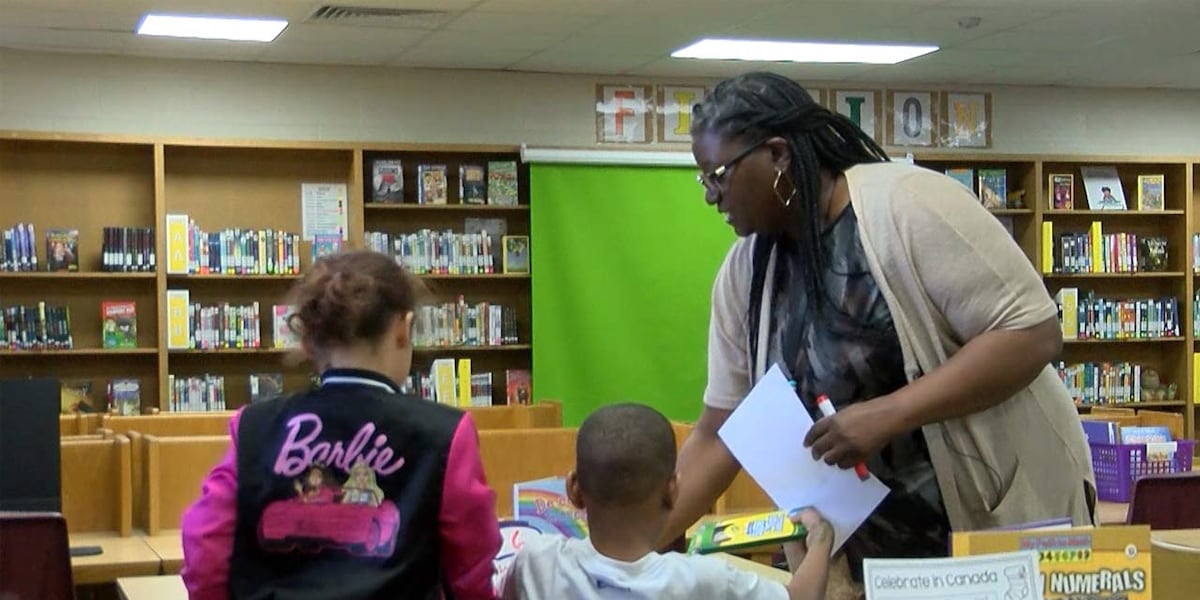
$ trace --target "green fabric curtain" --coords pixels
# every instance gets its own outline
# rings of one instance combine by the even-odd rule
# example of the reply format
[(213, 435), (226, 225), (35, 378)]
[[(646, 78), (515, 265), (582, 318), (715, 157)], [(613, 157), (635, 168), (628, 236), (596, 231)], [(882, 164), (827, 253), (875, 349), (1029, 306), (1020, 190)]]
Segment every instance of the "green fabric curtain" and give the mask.
[(706, 205), (693, 168), (533, 164), (531, 168), (531, 233), (534, 397), (562, 400), (565, 425), (576, 426), (594, 409), (613, 402), (632, 401), (650, 404), (672, 419), (693, 420), (699, 415), (705, 382), (707, 333), (713, 279), (735, 236), (713, 207)]

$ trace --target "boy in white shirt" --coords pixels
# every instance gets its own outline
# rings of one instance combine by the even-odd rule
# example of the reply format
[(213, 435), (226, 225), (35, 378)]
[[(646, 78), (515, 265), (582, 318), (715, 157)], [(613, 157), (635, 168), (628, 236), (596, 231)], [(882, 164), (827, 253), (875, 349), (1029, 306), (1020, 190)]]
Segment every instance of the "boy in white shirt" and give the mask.
[(673, 431), (667, 419), (649, 406), (617, 403), (591, 413), (577, 432), (577, 466), (567, 479), (567, 493), (573, 504), (586, 511), (590, 538), (574, 539), (558, 536), (540, 536), (528, 541), (517, 555), (504, 584), (503, 599), (599, 599), (603, 598), (686, 599), (757, 599), (820, 600), (824, 597), (833, 537), (831, 526), (815, 510), (805, 509), (792, 516), (807, 528), (807, 537), (790, 554), (803, 557), (787, 586), (735, 568), (717, 557), (655, 552), (678, 492), (675, 470), (676, 451)]

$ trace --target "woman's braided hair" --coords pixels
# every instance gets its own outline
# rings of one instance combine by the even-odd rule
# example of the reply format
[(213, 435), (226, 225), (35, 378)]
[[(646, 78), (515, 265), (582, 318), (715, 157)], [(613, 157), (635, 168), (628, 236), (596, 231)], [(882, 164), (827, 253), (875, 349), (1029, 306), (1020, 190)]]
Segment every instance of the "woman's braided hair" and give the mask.
[(821, 275), (826, 263), (820, 237), (822, 225), (819, 204), (822, 169), (838, 175), (856, 164), (889, 161), (886, 152), (848, 118), (817, 103), (801, 85), (791, 79), (773, 73), (751, 72), (722, 81), (693, 110), (692, 133), (712, 132), (727, 140), (739, 139), (749, 143), (777, 136), (787, 140), (791, 155), (788, 177), (795, 187), (795, 197), (789, 206), (800, 219), (799, 239), (795, 240), (805, 273), (803, 277), (810, 306), (820, 311), (824, 305), (824, 288)]

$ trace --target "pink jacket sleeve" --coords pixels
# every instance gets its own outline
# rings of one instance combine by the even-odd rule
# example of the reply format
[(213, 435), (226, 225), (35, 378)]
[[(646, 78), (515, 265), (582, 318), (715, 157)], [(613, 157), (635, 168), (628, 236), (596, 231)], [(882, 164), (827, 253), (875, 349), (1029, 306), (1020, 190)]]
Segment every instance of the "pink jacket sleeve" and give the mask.
[(228, 575), (236, 522), (237, 475), (236, 471), (237, 431), (241, 413), (240, 409), (230, 421), (231, 445), (224, 458), (212, 470), (202, 484), (201, 497), (184, 512), (181, 525), (184, 560), (181, 575), (189, 594), (189, 600), (225, 600), (228, 596)]
[(487, 485), (479, 450), (478, 435), (470, 415), (464, 414), (454, 435), (448, 455), (439, 523), (441, 539), (441, 564), (454, 597), (462, 600), (491, 599), (495, 594), (492, 583), (494, 560), (500, 549), (501, 542), (495, 510), (495, 495)]

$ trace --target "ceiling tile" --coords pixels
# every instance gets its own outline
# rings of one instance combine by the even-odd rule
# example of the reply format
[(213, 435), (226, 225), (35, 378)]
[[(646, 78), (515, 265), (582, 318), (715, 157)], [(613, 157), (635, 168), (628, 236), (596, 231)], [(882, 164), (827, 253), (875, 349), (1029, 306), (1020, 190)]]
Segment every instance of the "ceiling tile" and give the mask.
[(439, 51), (451, 49), (460, 49), (477, 54), (484, 55), (498, 49), (518, 49), (532, 51), (540, 51), (564, 39), (567, 34), (554, 33), (522, 34), (499, 32), (483, 32), (449, 31), (444, 30), (431, 33), (421, 41), (421, 47), (433, 51)]
[(1068, 33), (1047, 34), (1016, 30), (1007, 30), (978, 38), (954, 46), (952, 51), (967, 50), (981, 50), (1000, 51), (1011, 50), (1044, 52), (1051, 56), (1056, 52), (1084, 50), (1098, 45), (1105, 41), (1104, 37), (1092, 34)]
[(452, 31), (516, 34), (524, 35), (532, 33), (566, 35), (595, 23), (598, 17), (589, 15), (544, 14), (532, 19), (528, 14), (506, 13), (495, 13), (479, 11), (471, 11), (463, 14), (447, 25), (444, 29)]
[(635, 0), (486, 0), (476, 6), (475, 10), (490, 12), (551, 14), (562, 15), (601, 15), (616, 14), (626, 12), (636, 12), (636, 8), (631, 8), (636, 4)]
[(738, 36), (777, 39), (838, 40), (861, 39), (855, 34), (865, 28), (885, 27), (895, 22), (899, 18), (918, 12), (921, 8), (911, 4), (883, 4), (865, 9), (860, 3), (848, 3), (830, 4), (818, 4), (790, 5), (762, 10), (728, 30)]
[(401, 55), (407, 48), (399, 45), (389, 46), (374, 44), (355, 44), (321, 45), (302, 43), (286, 43), (280, 42), (265, 49), (257, 56), (257, 60), (293, 63), (323, 64), (370, 65), (383, 65)]
[(429, 34), (429, 31), (395, 28), (356, 27), (324, 23), (301, 23), (289, 25), (272, 46), (279, 44), (343, 45), (348, 43), (354, 45), (371, 45), (376, 44), (393, 48), (411, 46)]

